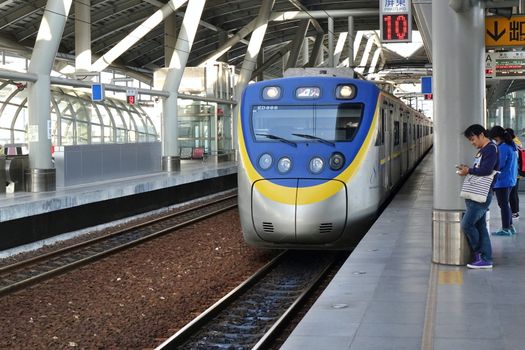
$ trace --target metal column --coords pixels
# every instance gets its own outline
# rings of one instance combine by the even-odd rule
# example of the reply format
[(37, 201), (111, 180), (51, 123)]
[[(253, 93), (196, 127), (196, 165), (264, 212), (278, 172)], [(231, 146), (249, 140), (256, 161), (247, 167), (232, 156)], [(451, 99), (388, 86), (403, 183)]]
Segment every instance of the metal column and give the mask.
[(91, 23), (90, 8), (91, 0), (85, 0), (81, 1), (75, 1), (75, 64), (76, 72), (87, 72), (91, 70)]
[(162, 170), (170, 172), (180, 170), (180, 159), (178, 143), (178, 112), (177, 108), (178, 90), (188, 59), (206, 0), (193, 0), (189, 1), (177, 41), (169, 66), (168, 72), (164, 83), (163, 90), (168, 91), (171, 95), (163, 101), (162, 130), (162, 144), (163, 148), (162, 165)]
[[(444, 235), (451, 235), (464, 241), (460, 249), (465, 249), (466, 241), (460, 230), (458, 218), (464, 210), (464, 200), (459, 196), (462, 179), (455, 172), (455, 163), (471, 164), (473, 155), (476, 151), (461, 133), (471, 124), (485, 124), (484, 111), (485, 82), (484, 71), (484, 29), (484, 12), (478, 1), (473, 7), (460, 8), (458, 13), (450, 6), (448, 1), (432, 1), (432, 38), (434, 117), (434, 152), (433, 243), (439, 242)], [(433, 256), (433, 262), (454, 263), (441, 261), (440, 256)], [(434, 246), (434, 252), (439, 251), (439, 247)], [(458, 260), (456, 264), (465, 263)], [(457, 240), (452, 238), (449, 242)]]
[(328, 67), (334, 67), (334, 21), (333, 17), (328, 17)]
[(30, 168), (27, 172), (25, 182), (27, 191), (34, 192), (51, 191), (56, 189), (56, 171), (53, 165), (51, 155), (51, 132), (52, 128), (50, 114), (51, 93), (50, 80), (51, 71), (71, 5), (72, 0), (48, 0), (37, 36), (28, 71), (37, 75), (37, 81), (28, 84), (28, 107), (29, 123), (28, 127), (29, 157)]
[(233, 118), (233, 131), (232, 135), (234, 142), (235, 151), (237, 160), (238, 143), (237, 145), (238, 131), (238, 122), (239, 106), (241, 102), (242, 93), (245, 87), (248, 83), (254, 70), (257, 56), (261, 47), (266, 31), (268, 24), (268, 22), (275, 0), (264, 0), (259, 11), (258, 17), (256, 19), (255, 29), (253, 30), (240, 73), (238, 81), (235, 87), (235, 100), (238, 102), (234, 109)]
[(354, 64), (354, 44), (355, 36), (354, 21), (354, 17), (349, 15), (348, 20), (348, 66), (353, 74), (354, 68), (353, 70)]
[(176, 14), (172, 14), (167, 16), (164, 22), (164, 62), (165, 62), (164, 66), (169, 66), (173, 52), (174, 52), (177, 38), (176, 35)]

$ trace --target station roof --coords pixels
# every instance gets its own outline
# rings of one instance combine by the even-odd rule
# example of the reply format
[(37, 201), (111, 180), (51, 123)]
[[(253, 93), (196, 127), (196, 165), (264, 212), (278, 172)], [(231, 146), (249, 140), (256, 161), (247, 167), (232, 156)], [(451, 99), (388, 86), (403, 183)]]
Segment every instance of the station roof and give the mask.
[[(103, 55), (152, 14), (168, 1), (165, 0), (91, 0), (91, 41), (93, 58)], [(188, 62), (188, 66), (195, 66), (218, 48), (221, 37), (233, 35), (257, 16), (262, 0), (209, 0), (206, 4), (192, 50)], [(0, 47), (31, 54), (47, 0), (7, 0), (0, 3)], [(160, 24), (126, 52), (116, 61), (119, 65), (148, 74), (159, 68), (164, 66), (164, 25)], [(348, 0), (344, 1), (328, 0), (276, 0), (272, 11), (318, 11), (364, 9), (379, 9), (379, 0)], [(429, 61), (423, 47), (409, 57), (405, 57), (384, 47), (382, 55), (383, 62), (382, 69), (395, 68), (392, 78), (411, 79), (405, 68), (424, 67)], [(270, 22), (263, 44), (265, 57), (270, 57), (293, 39), (299, 26), (300, 20), (292, 20), (283, 22)], [(77, 0), (72, 5), (59, 50), (59, 57), (73, 59), (75, 52), (74, 6)], [(227, 55), (227, 62), (238, 67), (242, 64), (249, 37), (231, 48)], [(374, 15), (354, 17), (355, 31), (379, 29), (379, 15)], [(335, 41), (338, 33), (348, 31), (347, 17), (334, 18)], [(265, 71), (267, 77), (281, 76), (283, 60), (279, 60)], [(185, 9), (185, 5), (176, 14), (177, 29), (181, 25)], [(328, 31), (328, 18), (316, 19), (326, 34)], [(315, 37), (316, 29), (311, 24), (306, 35)], [(341, 62), (347, 55), (346, 46), (341, 57)], [(359, 57), (354, 61), (359, 64)], [(324, 45), (328, 47), (327, 38)]]

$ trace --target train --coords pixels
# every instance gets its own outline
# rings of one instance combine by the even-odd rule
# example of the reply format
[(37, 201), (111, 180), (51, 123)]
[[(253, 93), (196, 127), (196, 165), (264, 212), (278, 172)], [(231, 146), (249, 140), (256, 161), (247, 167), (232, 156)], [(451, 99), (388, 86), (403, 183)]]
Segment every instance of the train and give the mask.
[(244, 240), (250, 245), (266, 248), (307, 249), (347, 249), (354, 246), (375, 218), (380, 207), (432, 146), (433, 128), (431, 119), (406, 105), (399, 99), (372, 82), (345, 76), (310, 75), (306, 74), (263, 81), (251, 84), (245, 88), (240, 102), (238, 125), (238, 205)]

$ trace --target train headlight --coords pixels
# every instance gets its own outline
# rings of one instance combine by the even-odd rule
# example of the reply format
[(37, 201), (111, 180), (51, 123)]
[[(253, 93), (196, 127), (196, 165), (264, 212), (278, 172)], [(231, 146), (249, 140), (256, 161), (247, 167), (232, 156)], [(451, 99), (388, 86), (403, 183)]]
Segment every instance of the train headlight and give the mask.
[(312, 173), (317, 174), (321, 172), (323, 170), (324, 166), (324, 162), (322, 158), (318, 157), (315, 157), (311, 159), (309, 164), (309, 168)]
[(271, 155), (267, 153), (264, 154), (259, 157), (259, 165), (261, 169), (265, 170), (269, 169), (272, 165), (273, 161), (273, 159)]
[(355, 97), (356, 93), (356, 87), (353, 85), (338, 85), (336, 89), (336, 97), (339, 99), (352, 99)]
[(284, 173), (288, 172), (291, 168), (292, 167), (292, 163), (291, 159), (287, 157), (284, 157), (280, 159), (277, 165), (278, 169), (278, 170), (280, 173)]
[(279, 99), (281, 96), (281, 88), (276, 86), (272, 86), (268, 87), (265, 87), (263, 90), (263, 99), (268, 100), (272, 100)]
[(330, 168), (333, 170), (339, 170), (343, 167), (345, 162), (345, 158), (343, 154), (338, 152), (336, 152), (332, 154), (329, 161)]

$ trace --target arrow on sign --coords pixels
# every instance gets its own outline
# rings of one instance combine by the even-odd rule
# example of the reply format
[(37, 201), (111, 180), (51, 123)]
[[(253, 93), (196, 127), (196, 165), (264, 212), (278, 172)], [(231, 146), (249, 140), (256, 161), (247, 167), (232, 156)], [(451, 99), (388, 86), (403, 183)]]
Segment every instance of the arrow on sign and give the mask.
[(505, 33), (506, 31), (504, 28), (502, 32), (498, 33), (498, 23), (496, 20), (494, 23), (494, 30), (492, 34), (489, 30), (486, 30), (486, 32), (494, 41), (498, 41)]

